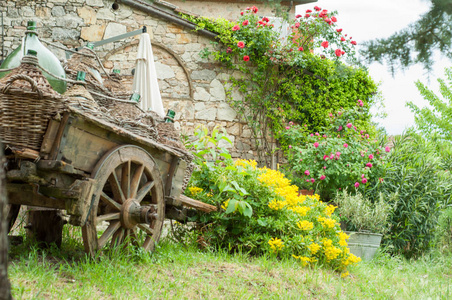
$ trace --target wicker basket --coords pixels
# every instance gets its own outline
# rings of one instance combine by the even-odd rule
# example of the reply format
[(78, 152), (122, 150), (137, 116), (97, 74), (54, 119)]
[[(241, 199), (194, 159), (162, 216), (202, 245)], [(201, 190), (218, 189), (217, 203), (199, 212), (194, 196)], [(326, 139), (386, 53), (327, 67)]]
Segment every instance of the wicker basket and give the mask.
[(63, 97), (52, 89), (40, 70), (34, 65), (26, 63), (22, 63), (19, 67), (14, 70), (4, 78), (0, 80), (0, 139), (2, 139), (5, 145), (16, 148), (26, 148), (39, 151), (50, 118), (54, 117), (58, 113), (64, 111)]

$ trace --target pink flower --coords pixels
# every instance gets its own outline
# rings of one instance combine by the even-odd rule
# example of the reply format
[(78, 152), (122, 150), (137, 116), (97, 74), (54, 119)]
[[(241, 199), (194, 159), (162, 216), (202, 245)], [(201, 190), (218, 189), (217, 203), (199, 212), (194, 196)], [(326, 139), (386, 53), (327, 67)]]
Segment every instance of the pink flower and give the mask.
[(363, 174), (360, 176), (363, 178), (366, 176)]
[(336, 49), (335, 51), (335, 55), (338, 57), (340, 57), (342, 54), (342, 50), (340, 49)]
[(342, 32), (343, 29), (337, 29), (335, 30), (339, 33)]
[(347, 127), (350, 128), (353, 126), (352, 123), (350, 123), (346, 124)]
[(250, 57), (247, 55), (246, 54), (243, 58), (243, 60), (247, 62), (248, 61), (250, 60)]
[(226, 51), (226, 53), (232, 53), (232, 48), (228, 47)]
[(314, 183), (315, 181), (315, 179), (313, 178), (311, 178), (311, 182)]
[(343, 146), (345, 147), (343, 148), (345, 148), (349, 147), (348, 146), (347, 142), (346, 144), (345, 142)]
[(296, 27), (294, 28), (299, 28), (300, 27), (300, 23), (298, 22), (297, 23), (296, 22), (294, 26)]
[(317, 131), (315, 134), (315, 136), (319, 136), (320, 135)]
[(361, 100), (359, 100), (357, 101), (359, 106), (362, 107), (363, 105), (363, 101)]
[(354, 188), (358, 188), (360, 184), (358, 183), (360, 182), (355, 182), (354, 186), (356, 187)]
[(357, 42), (355, 41), (351, 41), (352, 46), (353, 45), (357, 45)]
[(327, 134), (326, 136), (325, 134), (321, 137), (326, 138), (327, 138)]
[(321, 46), (325, 48), (325, 49), (329, 46), (329, 42), (327, 41), (323, 41), (321, 44)]
[(299, 47), (298, 50), (300, 51), (304, 51), (304, 48), (303, 47)]
[(336, 156), (339, 158), (341, 154), (341, 152), (336, 152)]
[(284, 127), (287, 129), (290, 129), (290, 127), (288, 126)]
[(341, 131), (343, 128), (344, 127), (340, 126), (339, 127), (337, 131)]
[(307, 176), (311, 175), (310, 174), (309, 170), (307, 170), (303, 173)]
[(245, 47), (245, 43), (243, 41), (239, 41), (237, 44), (238, 47), (240, 48), (244, 48)]
[(243, 21), (242, 24), (243, 26), (247, 26), (249, 23), (249, 21), (247, 20)]
[(328, 160), (329, 158), (329, 156), (328, 155), (324, 155), (323, 160)]
[(363, 184), (366, 184), (368, 180), (365, 178), (363, 178), (362, 181)]
[(374, 158), (373, 154), (370, 154), (369, 157), (369, 159), (373, 159)]
[(239, 25), (235, 25), (232, 29), (232, 31), (236, 31), (240, 30), (240, 26)]
[(291, 145), (288, 146), (290, 150), (292, 147)]
[(367, 163), (366, 166), (370, 168), (372, 168), (372, 163)]
[(323, 180), (327, 177), (325, 175), (321, 175), (319, 179), (322, 180)]
[(289, 125), (293, 125), (294, 124), (291, 120), (289, 123)]
[(310, 136), (313, 137), (315, 135), (311, 133)]
[(319, 144), (318, 142), (315, 142), (314, 145), (315, 148), (318, 148)]
[(380, 183), (384, 181), (383, 178), (380, 177), (379, 180)]
[(322, 168), (326, 169), (328, 167), (325, 166)]
[(386, 146), (385, 149), (386, 152), (390, 152), (390, 147), (388, 146)]

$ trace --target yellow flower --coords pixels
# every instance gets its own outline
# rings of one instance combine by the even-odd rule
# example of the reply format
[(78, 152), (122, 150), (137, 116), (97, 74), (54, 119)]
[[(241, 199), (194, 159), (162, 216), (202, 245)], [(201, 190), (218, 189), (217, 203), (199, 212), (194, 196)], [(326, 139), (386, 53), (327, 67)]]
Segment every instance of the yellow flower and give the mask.
[(337, 206), (332, 205), (328, 205), (325, 209), (325, 213), (327, 216), (331, 216), (337, 207)]
[(198, 187), (190, 187), (188, 188), (192, 196), (196, 196), (199, 193), (203, 191), (203, 189)]
[(273, 238), (268, 241), (268, 242), (271, 248), (274, 252), (280, 251), (284, 246), (284, 245), (281, 239), (275, 238)]
[(285, 201), (281, 201), (274, 199), (268, 204), (268, 205), (270, 209), (276, 210), (280, 210), (280, 209), (284, 208), (285, 204), (286, 205)]
[(317, 252), (321, 247), (319, 244), (315, 243), (312, 244), (307, 247), (310, 249), (310, 250), (312, 254), (316, 254)]
[(297, 222), (297, 226), (302, 230), (310, 230), (314, 227), (313, 223), (306, 220), (301, 221)]
[(317, 220), (321, 223), (324, 228), (334, 228), (336, 223), (336, 221), (334, 219), (322, 217), (318, 217)]
[(293, 211), (301, 216), (306, 216), (307, 213), (310, 209), (311, 211), (311, 208), (306, 206), (296, 206), (294, 207), (289, 207), (288, 209)]
[(245, 168), (249, 166), (253, 168), (254, 169), (256, 169), (257, 163), (255, 160), (249, 160), (239, 159), (234, 162), (235, 167), (236, 166), (240, 166)]
[(350, 275), (348, 271), (345, 272), (341, 274), (341, 278), (344, 278)]
[(213, 194), (209, 193), (205, 196), (209, 197), (213, 197)]
[[(303, 266), (306, 266), (310, 261), (311, 263), (311, 259), (309, 257), (301, 256), (297, 256), (293, 254), (292, 256), (296, 259), (298, 259), (302, 262)], [(317, 261), (316, 259), (315, 261)]]
[(339, 239), (340, 237), (339, 245), (342, 246), (346, 246), (348, 245), (346, 241), (349, 237), (350, 236), (345, 233), (341, 231), (338, 233)]
[(228, 206), (230, 199), (229, 199), (224, 202), (223, 203), (221, 206), (222, 209), (226, 210)]
[(334, 259), (338, 257), (341, 252), (342, 254), (342, 250), (336, 247), (332, 246), (325, 248), (325, 254), (327, 261), (333, 260)]

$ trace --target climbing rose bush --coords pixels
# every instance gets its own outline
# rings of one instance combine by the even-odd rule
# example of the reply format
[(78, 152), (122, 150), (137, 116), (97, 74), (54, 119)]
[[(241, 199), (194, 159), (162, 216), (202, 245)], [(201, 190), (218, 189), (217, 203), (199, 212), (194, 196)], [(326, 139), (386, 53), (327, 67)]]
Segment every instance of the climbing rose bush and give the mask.
[(351, 192), (358, 190), (363, 192), (367, 189), (374, 188), (383, 181), (384, 175), (385, 154), (390, 151), (389, 147), (384, 147), (381, 141), (373, 138), (363, 130), (359, 129), (355, 123), (360, 119), (359, 115), (365, 113), (361, 100), (358, 99), (356, 108), (346, 111), (339, 111), (334, 116), (331, 112), (329, 119), (330, 126), (321, 132), (309, 132), (306, 126), (290, 123), (280, 137), (288, 162), (284, 168), (291, 178), (300, 187), (306, 189), (312, 189), (321, 194), (324, 199), (330, 199), (340, 190), (347, 189)]

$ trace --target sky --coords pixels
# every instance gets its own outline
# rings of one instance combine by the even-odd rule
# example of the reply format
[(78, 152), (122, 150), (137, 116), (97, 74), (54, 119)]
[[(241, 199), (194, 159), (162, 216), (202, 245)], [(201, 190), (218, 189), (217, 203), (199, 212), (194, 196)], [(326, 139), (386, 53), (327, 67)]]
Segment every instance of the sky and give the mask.
[[(377, 1), (365, 0), (319, 0), (314, 3), (297, 6), (297, 13), (304, 14), (306, 9), (311, 9), (316, 5), (329, 11), (337, 11), (338, 27), (350, 36), (359, 44), (368, 40), (388, 37), (394, 33), (408, 26), (429, 10), (430, 1), (424, 0), (381, 0)], [(374, 81), (381, 83), (380, 88), (383, 97), (384, 111), (387, 115), (385, 119), (373, 118), (379, 125), (385, 128), (388, 134), (393, 135), (402, 133), (405, 129), (414, 125), (414, 114), (404, 105), (409, 101), (413, 101), (417, 106), (422, 107), (426, 105), (427, 101), (423, 99), (415, 85), (418, 79), (439, 94), (437, 78), (444, 78), (444, 67), (452, 65), (450, 61), (438, 55), (432, 73), (428, 76), (421, 66), (416, 65), (404, 71), (397, 71), (393, 77), (386, 65), (374, 63), (369, 66), (369, 72)], [(378, 111), (373, 109), (373, 115)]]

